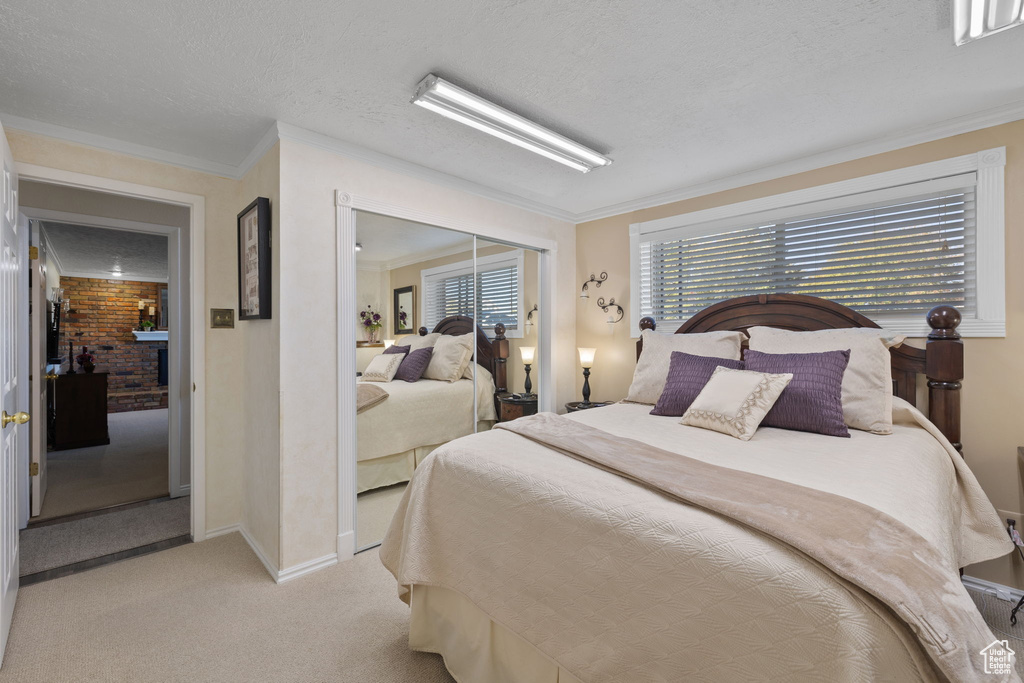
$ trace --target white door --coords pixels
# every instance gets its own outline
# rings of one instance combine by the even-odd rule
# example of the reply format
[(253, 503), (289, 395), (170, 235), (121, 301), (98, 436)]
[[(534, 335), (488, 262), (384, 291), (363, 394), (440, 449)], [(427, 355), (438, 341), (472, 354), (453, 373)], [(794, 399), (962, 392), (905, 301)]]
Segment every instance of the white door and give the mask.
[[(24, 263), (27, 258), (27, 237), (19, 228), (17, 220), (17, 178), (11, 153), (1, 125), (0, 140), (3, 147), (3, 155), (0, 200), (0, 407), (4, 413), (0, 427), (0, 664), (8, 640), (19, 581), (18, 541), (19, 487), (19, 459), (28, 438), (28, 428), (22, 425), (29, 415), (20, 412), (19, 401), (25, 400), (24, 390), (28, 387), (18, 382), (28, 360), (26, 340), (21, 337), (24, 313), (23, 307), (27, 306), (27, 274)], [(19, 253), (24, 246), (26, 253)]]
[(40, 515), (47, 484), (46, 456), (47, 452), (47, 413), (46, 406), (48, 389), (52, 390), (47, 360), (47, 322), (48, 298), (46, 272), (46, 252), (39, 227), (34, 220), (31, 229), (31, 243), (37, 247), (36, 259), (30, 262), (31, 274), (31, 301), (30, 332), (31, 360), (29, 376), (31, 385), (29, 412), (37, 418), (31, 421), (30, 435), (31, 467), (34, 472), (31, 476), (31, 516)]

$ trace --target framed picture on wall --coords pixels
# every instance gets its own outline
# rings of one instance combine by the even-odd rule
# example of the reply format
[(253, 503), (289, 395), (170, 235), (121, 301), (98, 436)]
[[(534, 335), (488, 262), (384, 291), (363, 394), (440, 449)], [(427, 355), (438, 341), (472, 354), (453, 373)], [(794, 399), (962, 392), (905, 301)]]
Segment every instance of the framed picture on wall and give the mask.
[(271, 230), (270, 199), (263, 197), (258, 197), (237, 216), (238, 233), (239, 291), (239, 320), (271, 319)]
[(414, 286), (410, 285), (405, 287), (394, 289), (393, 315), (394, 319), (394, 334), (413, 334), (415, 329), (414, 302), (415, 301)]

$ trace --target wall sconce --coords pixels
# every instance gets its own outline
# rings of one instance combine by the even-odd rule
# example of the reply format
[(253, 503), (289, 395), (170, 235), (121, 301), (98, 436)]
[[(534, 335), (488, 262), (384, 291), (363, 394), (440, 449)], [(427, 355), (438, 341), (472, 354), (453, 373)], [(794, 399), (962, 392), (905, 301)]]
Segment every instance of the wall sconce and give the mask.
[(592, 272), (589, 280), (583, 283), (580, 298), (589, 298), (589, 293), (588, 291), (590, 283), (595, 283), (595, 287), (599, 288), (602, 282), (606, 281), (608, 278), (608, 274), (603, 271), (598, 279)]
[(536, 303), (533, 308), (528, 312), (525, 323), (525, 328), (528, 333), (534, 324), (535, 324), (533, 320), (533, 314), (539, 310)]
[[(624, 310), (620, 305), (616, 303), (613, 296), (606, 304), (603, 297), (598, 299), (597, 303), (598, 307), (602, 308), (604, 312), (609, 314), (607, 321), (608, 324), (612, 325), (622, 320), (624, 316)], [(617, 311), (618, 317), (615, 317), (615, 314), (609, 313), (609, 310), (614, 307)]]

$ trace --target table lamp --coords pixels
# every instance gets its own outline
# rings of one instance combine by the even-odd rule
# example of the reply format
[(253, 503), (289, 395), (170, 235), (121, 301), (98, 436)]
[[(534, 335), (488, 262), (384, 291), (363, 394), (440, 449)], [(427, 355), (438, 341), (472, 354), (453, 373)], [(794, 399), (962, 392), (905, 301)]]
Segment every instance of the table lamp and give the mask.
[(533, 397), (532, 388), (532, 383), (530, 377), (531, 366), (534, 361), (535, 351), (535, 347), (520, 347), (521, 357), (524, 364), (526, 376), (524, 384), (525, 392), (524, 396), (529, 397)]
[(582, 391), (583, 401), (581, 407), (589, 407), (591, 404), (590, 399), (590, 391), (589, 382), (590, 370), (593, 365), (596, 352), (596, 348), (578, 348), (580, 363), (583, 368), (584, 383)]

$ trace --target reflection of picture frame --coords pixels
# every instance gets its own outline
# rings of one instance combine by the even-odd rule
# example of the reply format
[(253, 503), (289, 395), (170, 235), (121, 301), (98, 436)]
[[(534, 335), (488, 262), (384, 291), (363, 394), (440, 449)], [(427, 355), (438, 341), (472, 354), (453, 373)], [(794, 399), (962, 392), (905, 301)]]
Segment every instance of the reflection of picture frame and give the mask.
[(238, 236), (239, 320), (264, 319), (271, 319), (271, 230), (270, 202), (268, 198), (258, 197), (237, 216)]
[(405, 287), (394, 289), (394, 300), (393, 307), (394, 329), (394, 334), (413, 334), (415, 329), (414, 300), (415, 302), (414, 286), (410, 285)]

